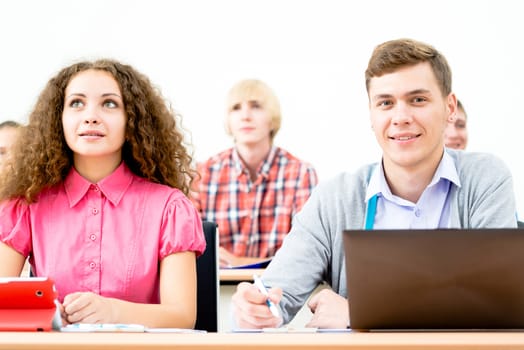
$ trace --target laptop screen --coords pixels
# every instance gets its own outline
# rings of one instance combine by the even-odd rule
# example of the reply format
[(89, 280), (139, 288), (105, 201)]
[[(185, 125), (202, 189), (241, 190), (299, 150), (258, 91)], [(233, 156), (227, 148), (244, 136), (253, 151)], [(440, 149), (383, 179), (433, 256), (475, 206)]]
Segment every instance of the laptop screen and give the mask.
[(348, 296), (351, 328), (364, 330), (377, 329), (387, 330), (402, 329), (524, 329), (524, 229), (437, 229), (433, 230), (398, 230), (344, 231), (344, 242)]

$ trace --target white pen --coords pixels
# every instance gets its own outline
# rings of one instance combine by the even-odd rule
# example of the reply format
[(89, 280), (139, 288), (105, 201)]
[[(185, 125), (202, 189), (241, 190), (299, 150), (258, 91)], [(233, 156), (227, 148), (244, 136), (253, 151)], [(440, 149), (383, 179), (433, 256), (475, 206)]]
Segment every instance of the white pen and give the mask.
[(268, 297), (266, 301), (266, 303), (268, 306), (272, 314), (276, 317), (280, 317), (280, 314), (278, 309), (276, 305), (269, 299), (269, 295), (268, 292), (261, 279), (258, 275), (254, 274), (253, 277), (254, 283), (261, 293)]

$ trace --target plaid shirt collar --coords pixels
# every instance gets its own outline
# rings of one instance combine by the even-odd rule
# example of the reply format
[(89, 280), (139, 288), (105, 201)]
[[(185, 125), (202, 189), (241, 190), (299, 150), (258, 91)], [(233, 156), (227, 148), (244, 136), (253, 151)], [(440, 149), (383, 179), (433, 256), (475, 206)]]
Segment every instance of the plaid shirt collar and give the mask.
[[(257, 170), (258, 177), (262, 176), (263, 178), (267, 178), (273, 162), (276, 156), (279, 147), (272, 146), (268, 155), (262, 163)], [(237, 177), (239, 177), (243, 174), (249, 175), (249, 172), (245, 165), (241, 159), (236, 148), (233, 148), (232, 157), (232, 167), (235, 172)]]

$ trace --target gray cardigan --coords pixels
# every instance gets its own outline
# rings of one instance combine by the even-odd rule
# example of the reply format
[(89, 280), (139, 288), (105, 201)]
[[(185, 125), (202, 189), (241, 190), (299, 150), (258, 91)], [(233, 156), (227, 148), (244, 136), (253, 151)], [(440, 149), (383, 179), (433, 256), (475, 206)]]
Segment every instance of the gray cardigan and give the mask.
[[(319, 183), (301, 211), (294, 217), (292, 228), (273, 260), (264, 273), (263, 278), (266, 285), (282, 287), (284, 294), (280, 305), (284, 318), (284, 323), (290, 322), (315, 288), (322, 282), (328, 283), (334, 291), (347, 298), (345, 267), (342, 237), (343, 229), (363, 229), (366, 212), (365, 194), (371, 173), (376, 164), (371, 164), (360, 169), (355, 174), (343, 173), (328, 181)], [(461, 228), (517, 227), (516, 208), (511, 173), (504, 163), (493, 155), (482, 153), (472, 153), (445, 149), (454, 160), (461, 183), (461, 188), (455, 186), (451, 187), (450, 227)]]

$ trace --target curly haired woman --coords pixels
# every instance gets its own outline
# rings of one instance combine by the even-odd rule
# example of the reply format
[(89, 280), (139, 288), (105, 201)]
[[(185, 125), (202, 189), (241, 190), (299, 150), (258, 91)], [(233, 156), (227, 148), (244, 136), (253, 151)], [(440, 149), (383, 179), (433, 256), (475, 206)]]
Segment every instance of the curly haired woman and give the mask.
[(0, 276), (19, 276), (27, 256), (34, 276), (50, 276), (56, 283), (63, 323), (139, 323), (151, 327), (170, 327), (193, 328), (196, 316), (196, 274), (195, 259), (205, 248), (201, 219), (187, 196), (195, 174), (191, 169), (191, 158), (184, 145), (183, 134), (173, 111), (147, 77), (130, 66), (111, 60), (99, 60), (92, 62), (80, 62), (64, 68), (48, 82), (29, 117), (29, 123), (23, 130), (0, 180)]

